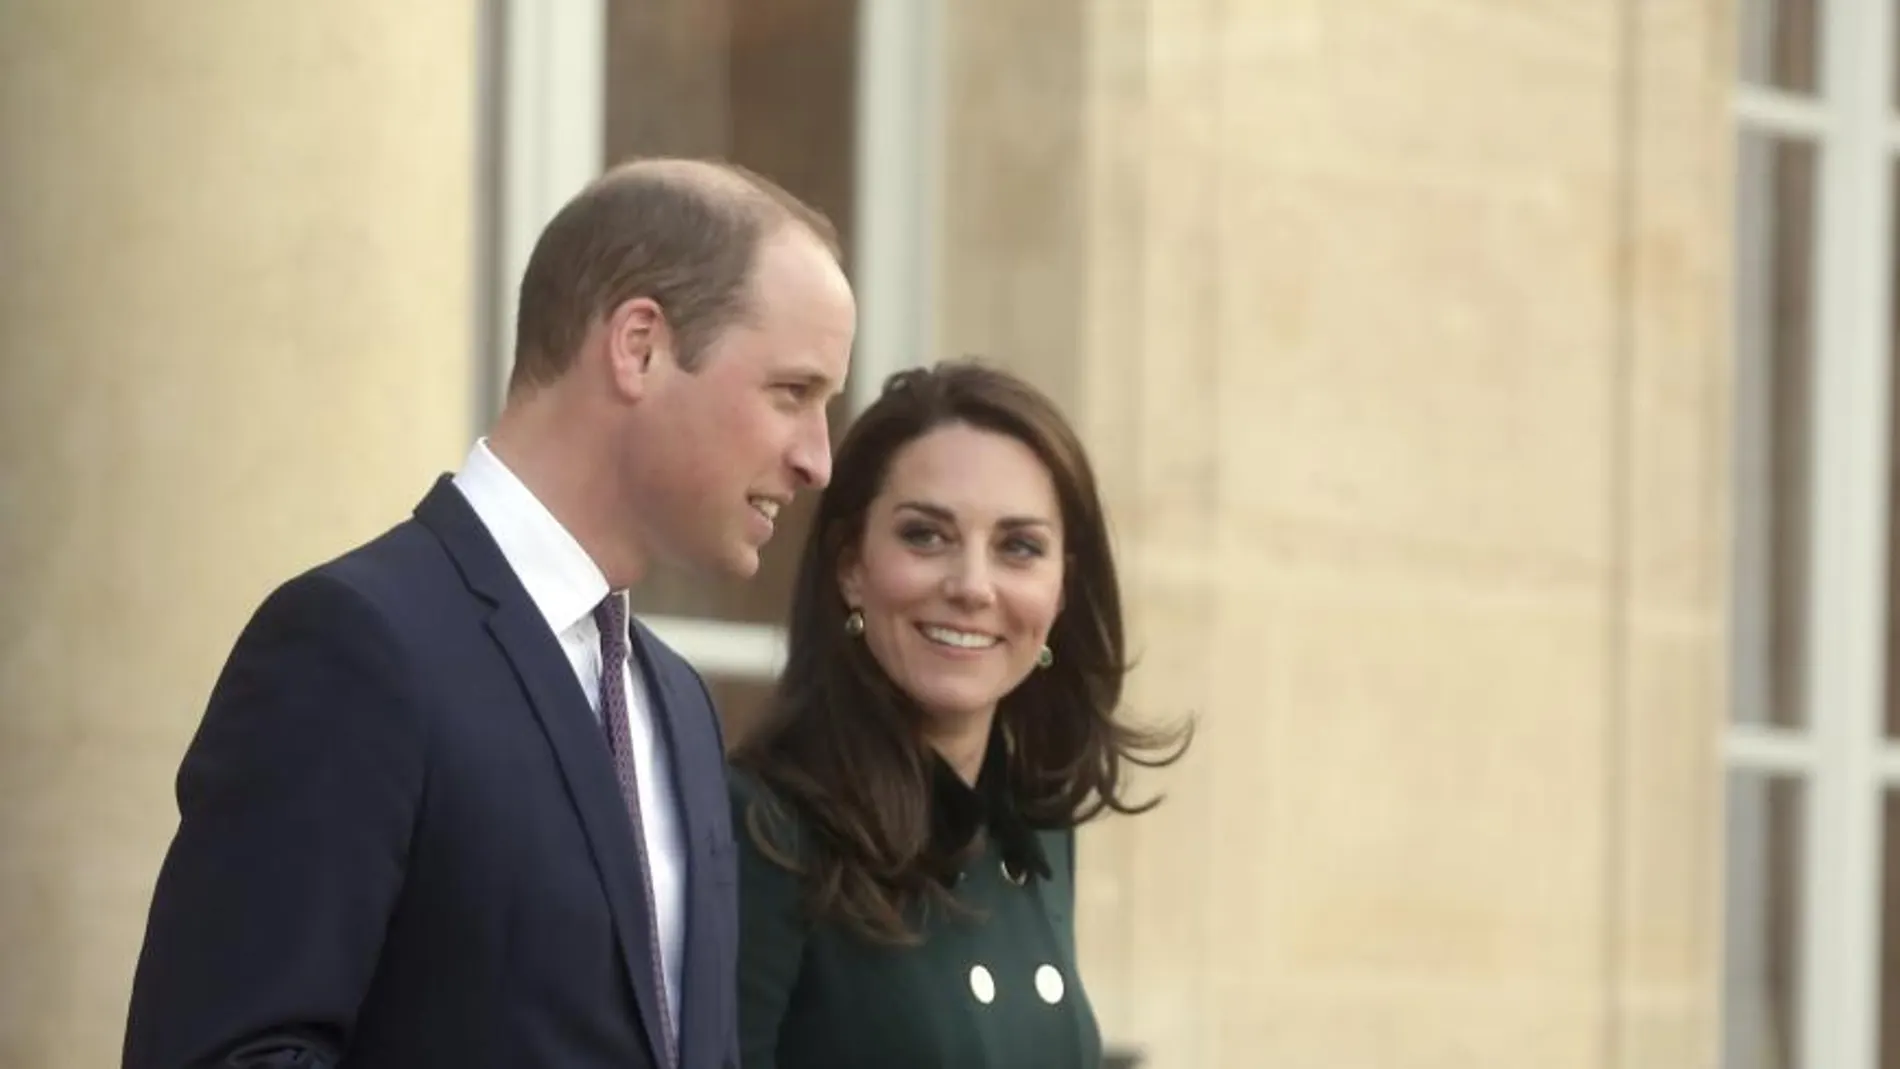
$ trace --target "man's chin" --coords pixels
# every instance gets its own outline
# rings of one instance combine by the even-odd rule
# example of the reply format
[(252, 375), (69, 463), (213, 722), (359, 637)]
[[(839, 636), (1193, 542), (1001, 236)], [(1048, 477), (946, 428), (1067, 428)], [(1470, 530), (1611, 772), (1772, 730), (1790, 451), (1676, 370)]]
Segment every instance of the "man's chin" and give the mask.
[(702, 546), (698, 553), (678, 554), (672, 558), (672, 569), (678, 574), (716, 581), (752, 579), (761, 569), (761, 548), (743, 540), (736, 539), (725, 547)]
[(760, 569), (762, 548), (748, 544), (739, 547), (724, 560), (722, 570), (728, 578), (739, 580), (748, 580), (756, 576)]

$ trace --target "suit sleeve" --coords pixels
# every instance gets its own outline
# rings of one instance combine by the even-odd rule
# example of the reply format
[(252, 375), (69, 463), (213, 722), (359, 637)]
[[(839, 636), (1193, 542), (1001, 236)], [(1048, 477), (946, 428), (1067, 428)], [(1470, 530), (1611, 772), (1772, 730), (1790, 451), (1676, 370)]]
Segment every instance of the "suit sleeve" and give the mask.
[(133, 987), (123, 1059), (126, 1069), (233, 1067), (316, 1069), (336, 1064), (347, 1050), (359, 1006), (374, 974), (388, 920), (400, 891), (424, 774), (424, 738), (415, 704), (406, 700), (396, 645), (382, 616), (348, 586), (317, 573), (286, 584), (262, 605), (233, 650), (179, 771), (177, 788), (180, 823), (159, 875)]
[[(740, 773), (734, 773), (731, 803), (739, 865), (740, 928), (738, 973), (740, 1065), (745, 1069), (776, 1069), (778, 1042), (786, 1010), (799, 979), (809, 927), (801, 914), (799, 877), (763, 853), (748, 828), (747, 814), (754, 798), (763, 794)], [(775, 838), (772, 845), (792, 854), (798, 844), (789, 832), (782, 841)], [(775, 820), (769, 824), (774, 831), (782, 826)]]

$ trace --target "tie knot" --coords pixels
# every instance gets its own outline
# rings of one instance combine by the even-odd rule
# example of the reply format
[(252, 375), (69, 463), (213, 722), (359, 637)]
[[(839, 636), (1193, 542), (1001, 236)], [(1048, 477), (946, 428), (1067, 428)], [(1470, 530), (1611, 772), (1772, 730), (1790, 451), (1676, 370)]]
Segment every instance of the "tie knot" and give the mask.
[(624, 650), (628, 631), (627, 620), (628, 612), (626, 600), (620, 592), (611, 592), (594, 608), (593, 617), (600, 631), (603, 650)]

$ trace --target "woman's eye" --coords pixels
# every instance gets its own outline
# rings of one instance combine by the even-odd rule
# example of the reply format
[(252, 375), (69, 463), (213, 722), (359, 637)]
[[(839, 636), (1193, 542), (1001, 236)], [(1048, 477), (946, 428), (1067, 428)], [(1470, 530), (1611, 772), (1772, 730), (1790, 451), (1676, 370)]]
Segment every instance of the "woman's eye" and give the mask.
[(919, 548), (932, 548), (940, 544), (943, 540), (940, 533), (932, 528), (919, 526), (904, 527), (900, 532), (900, 537), (906, 544)]
[(1015, 538), (1007, 541), (1004, 546), (1005, 553), (1010, 556), (1020, 558), (1039, 558), (1045, 555), (1046, 549), (1040, 541), (1029, 538)]

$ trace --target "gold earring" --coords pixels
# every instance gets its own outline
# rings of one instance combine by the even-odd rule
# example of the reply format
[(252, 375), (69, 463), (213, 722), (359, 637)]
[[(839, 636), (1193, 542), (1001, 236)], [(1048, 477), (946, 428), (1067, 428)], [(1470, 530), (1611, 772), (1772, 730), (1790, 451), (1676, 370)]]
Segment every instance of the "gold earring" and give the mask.
[(846, 617), (844, 623), (844, 629), (847, 635), (854, 637), (861, 636), (865, 629), (865, 621), (862, 611), (856, 608), (852, 608)]
[(1053, 663), (1054, 659), (1053, 650), (1047, 645), (1043, 645), (1039, 651), (1036, 662), (1039, 667), (1045, 669), (1049, 668)]

